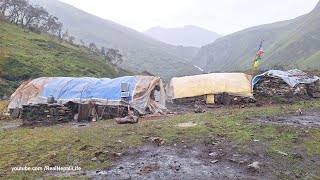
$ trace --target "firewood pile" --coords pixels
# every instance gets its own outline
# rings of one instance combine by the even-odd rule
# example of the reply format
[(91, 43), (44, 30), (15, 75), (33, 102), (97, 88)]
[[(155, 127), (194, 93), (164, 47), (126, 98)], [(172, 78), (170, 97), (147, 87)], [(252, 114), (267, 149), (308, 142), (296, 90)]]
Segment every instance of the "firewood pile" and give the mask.
[(309, 96), (308, 92), (312, 86), (304, 84), (300, 84), (295, 87), (293, 87), (289, 86), (286, 82), (279, 78), (267, 77), (265, 77), (265, 78), (261, 80), (255, 85), (254, 90), (255, 95), (269, 97), (293, 97), (308, 98)]

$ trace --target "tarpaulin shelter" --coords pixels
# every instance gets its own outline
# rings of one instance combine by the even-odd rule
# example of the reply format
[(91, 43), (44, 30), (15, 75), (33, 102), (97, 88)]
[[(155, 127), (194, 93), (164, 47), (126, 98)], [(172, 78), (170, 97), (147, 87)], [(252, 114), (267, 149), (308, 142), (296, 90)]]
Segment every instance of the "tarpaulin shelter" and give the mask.
[(207, 100), (208, 102), (208, 97), (212, 99), (214, 96), (214, 94), (224, 93), (228, 93), (231, 95), (246, 97), (253, 97), (252, 91), (251, 76), (247, 75), (243, 73), (212, 73), (210, 74), (205, 74), (192, 76), (178, 77), (173, 78), (169, 83), (166, 88), (167, 95), (167, 99), (175, 99), (207, 95)]
[(296, 69), (292, 70), (285, 71), (277, 70), (270, 70), (262, 74), (255, 76), (252, 81), (254, 85), (256, 84), (262, 79), (266, 77), (280, 78), (290, 86), (293, 87), (297, 86), (299, 84), (310, 84), (315, 82), (319, 80), (320, 78), (316, 76), (312, 76), (308, 75), (304, 72), (300, 70)]
[[(99, 105), (123, 105), (121, 95), (121, 84), (125, 83), (129, 84), (129, 93), (128, 100), (130, 107), (136, 109), (140, 114), (145, 114), (148, 108), (151, 112), (156, 112), (160, 109), (165, 108), (165, 93), (163, 87), (162, 81), (159, 77), (149, 76), (127, 76), (114, 79), (104, 78), (95, 78), (85, 77), (81, 78), (69, 77), (44, 77), (35, 79), (22, 83), (12, 96), (8, 109), (22, 108), (23, 105), (36, 104), (46, 104), (49, 97), (53, 96), (57, 101), (57, 103), (62, 104), (69, 102), (80, 103), (89, 103), (89, 101), (93, 101)], [(156, 88), (160, 91), (160, 101), (156, 102), (152, 96)]]

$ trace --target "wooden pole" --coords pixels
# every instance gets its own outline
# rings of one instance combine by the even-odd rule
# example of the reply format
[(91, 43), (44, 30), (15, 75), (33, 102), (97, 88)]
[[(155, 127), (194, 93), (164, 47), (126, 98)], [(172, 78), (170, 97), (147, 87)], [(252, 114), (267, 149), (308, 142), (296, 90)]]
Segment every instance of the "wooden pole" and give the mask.
[(252, 75), (254, 75), (254, 71), (255, 67), (254, 68), (255, 61), (255, 57), (253, 63), (253, 64), (251, 72), (251, 92), (253, 95), (253, 80), (254, 76)]

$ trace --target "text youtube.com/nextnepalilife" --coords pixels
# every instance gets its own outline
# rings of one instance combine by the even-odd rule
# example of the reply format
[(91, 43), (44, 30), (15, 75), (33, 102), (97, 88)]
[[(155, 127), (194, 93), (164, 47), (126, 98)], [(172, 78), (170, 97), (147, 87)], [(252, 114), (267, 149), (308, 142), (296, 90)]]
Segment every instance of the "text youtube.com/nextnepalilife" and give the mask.
[(12, 172), (17, 171), (63, 171), (61, 172), (70, 171), (81, 171), (81, 167), (77, 166), (49, 166), (37, 167), (33, 167), (23, 166), (21, 167), (12, 167)]

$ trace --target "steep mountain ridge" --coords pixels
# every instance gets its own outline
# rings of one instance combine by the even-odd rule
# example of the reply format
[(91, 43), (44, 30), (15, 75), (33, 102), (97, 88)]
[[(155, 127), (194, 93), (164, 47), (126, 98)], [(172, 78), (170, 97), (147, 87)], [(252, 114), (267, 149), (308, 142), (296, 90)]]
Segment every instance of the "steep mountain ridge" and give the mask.
[(312, 12), (294, 19), (275, 23), (258, 26), (246, 29), (221, 38), (212, 43), (201, 48), (196, 56), (193, 60), (193, 63), (207, 71), (226, 71), (243, 70), (252, 68), (254, 56), (258, 48), (260, 41), (264, 38), (264, 43), (263, 45), (265, 53), (262, 57), (260, 69), (268, 69), (275, 65), (282, 65), (288, 68), (298, 68), (305, 69), (320, 68), (320, 63), (319, 59), (320, 51), (320, 1)]
[(64, 24), (65, 29), (68, 29), (70, 33), (78, 39), (79, 42), (81, 40), (87, 43), (93, 42), (100, 46), (111, 48), (119, 49), (124, 58), (124, 62), (120, 66), (127, 69), (139, 72), (144, 71), (148, 71), (154, 74), (167, 78), (174, 76), (179, 76), (183, 75), (199, 73), (197, 69), (187, 61), (186, 56), (181, 55), (179, 50), (174, 46), (157, 41), (141, 33), (108, 20), (103, 19), (83, 11), (72, 6), (56, 0), (49, 0), (45, 1), (37, 0), (32, 0), (33, 3), (43, 6), (52, 14), (58, 17)]

